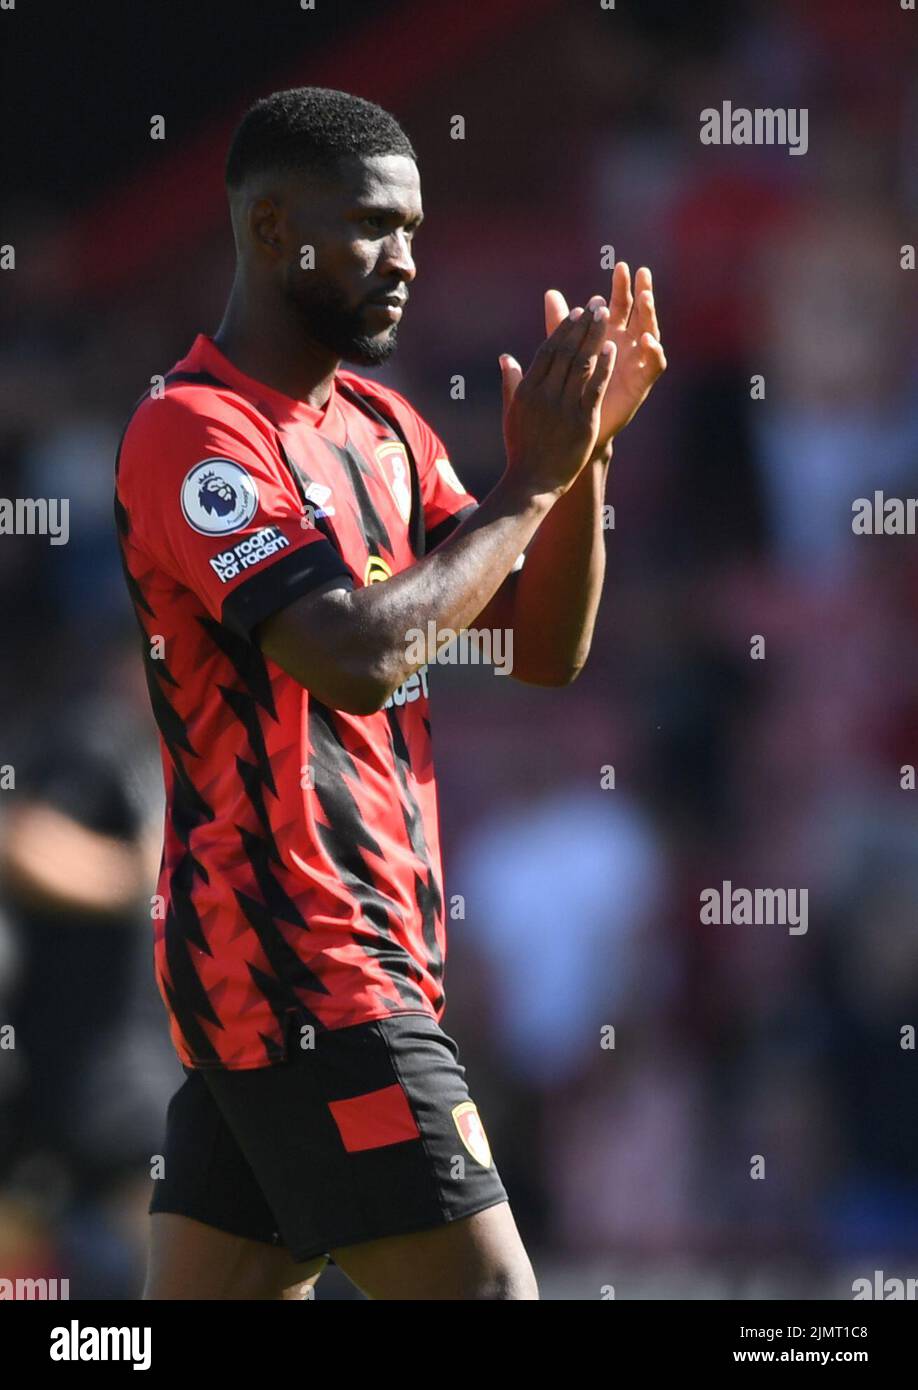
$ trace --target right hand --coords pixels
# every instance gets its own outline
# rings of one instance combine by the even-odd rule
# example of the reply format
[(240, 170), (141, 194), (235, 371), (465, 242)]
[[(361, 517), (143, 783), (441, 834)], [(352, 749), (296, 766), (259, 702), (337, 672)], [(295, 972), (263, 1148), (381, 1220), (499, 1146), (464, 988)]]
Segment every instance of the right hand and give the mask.
[(615, 343), (607, 339), (609, 309), (598, 294), (585, 311), (577, 306), (540, 346), (525, 377), (517, 361), (506, 353), (499, 358), (503, 382), (503, 430), (510, 476), (535, 494), (552, 494), (558, 498), (568, 490), (594, 451), (599, 431), (602, 401), (615, 364)]

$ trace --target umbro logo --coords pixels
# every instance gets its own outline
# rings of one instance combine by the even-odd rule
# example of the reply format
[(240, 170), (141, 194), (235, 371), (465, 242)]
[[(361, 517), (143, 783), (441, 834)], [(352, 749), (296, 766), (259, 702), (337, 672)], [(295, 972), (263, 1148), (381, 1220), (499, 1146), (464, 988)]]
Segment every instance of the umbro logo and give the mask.
[(327, 505), (332, 493), (331, 487), (315, 482), (311, 482), (304, 490), (304, 496), (313, 509), (314, 518), (320, 519), (327, 516), (335, 516), (335, 506)]

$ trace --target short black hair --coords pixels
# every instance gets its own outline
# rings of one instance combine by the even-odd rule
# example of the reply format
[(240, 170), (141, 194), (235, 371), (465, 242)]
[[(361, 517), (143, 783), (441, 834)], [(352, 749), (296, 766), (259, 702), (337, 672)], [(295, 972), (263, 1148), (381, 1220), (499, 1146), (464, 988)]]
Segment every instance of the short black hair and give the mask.
[(401, 155), (417, 161), (417, 155), (398, 121), (380, 106), (347, 92), (321, 87), (302, 87), (278, 91), (256, 102), (243, 116), (232, 138), (226, 159), (225, 178), (229, 189), (239, 188), (250, 174), (272, 170), (334, 175), (342, 158)]

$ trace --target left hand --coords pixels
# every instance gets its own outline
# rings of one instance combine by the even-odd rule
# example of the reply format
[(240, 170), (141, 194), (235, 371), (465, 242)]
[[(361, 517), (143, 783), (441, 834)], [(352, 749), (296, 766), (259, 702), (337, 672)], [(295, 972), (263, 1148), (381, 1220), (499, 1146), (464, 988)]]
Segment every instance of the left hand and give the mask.
[[(601, 450), (630, 422), (667, 365), (660, 339), (654, 301), (651, 272), (646, 266), (637, 270), (632, 294), (630, 271), (627, 263), (617, 262), (613, 270), (612, 284), (606, 337), (615, 343), (617, 350), (615, 367), (603, 398), (596, 450)], [(545, 296), (546, 335), (550, 335), (569, 312), (564, 296), (557, 290), (547, 290)]]

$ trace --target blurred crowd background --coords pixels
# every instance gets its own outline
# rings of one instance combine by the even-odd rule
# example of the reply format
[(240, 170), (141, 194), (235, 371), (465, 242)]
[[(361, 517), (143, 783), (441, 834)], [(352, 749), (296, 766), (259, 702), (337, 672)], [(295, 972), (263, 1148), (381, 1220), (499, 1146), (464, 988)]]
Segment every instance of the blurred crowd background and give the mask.
[[(539, 691), (470, 666), (431, 671), (448, 899), (462, 894), (465, 915), (451, 921), (445, 1028), (455, 1037), (546, 1298), (702, 1298), (849, 1298), (855, 1276), (918, 1275), (918, 1056), (900, 1046), (900, 1028), (918, 1022), (918, 793), (900, 787), (900, 767), (918, 762), (918, 554), (915, 537), (853, 535), (851, 501), (879, 490), (905, 498), (918, 488), (916, 272), (900, 267), (900, 246), (917, 240), (915, 13), (864, 0), (596, 3), (342, 3), (310, 13), (291, 5), (103, 3), (42, 20), (19, 9), (2, 15), (5, 183), (0, 242), (16, 244), (16, 268), (0, 275), (0, 494), (70, 498), (70, 544), (35, 536), (0, 536), (0, 763), (15, 768), (15, 787), (0, 791), (0, 1022), (15, 1025), (15, 1049), (0, 1049), (0, 1276), (69, 1276), (72, 1297), (136, 1298), (141, 1287), (151, 1155), (160, 1153), (166, 1103), (182, 1079), (153, 979), (149, 904), (160, 847), (162, 799), (158, 754), (111, 524), (112, 466), (120, 430), (137, 396), (219, 320), (233, 265), (220, 168), (228, 132), (249, 101), (278, 87), (316, 82), (378, 100), (403, 122), (420, 155), (426, 222), (416, 246), (419, 269), (397, 354), (381, 372), (440, 432), (465, 483), (481, 497), (503, 471), (498, 353), (528, 362), (543, 336), (543, 290), (557, 286), (573, 305), (609, 288), (599, 249), (653, 268), (669, 369), (644, 412), (615, 445), (605, 594), (589, 666), (571, 688)], [(699, 893), (726, 880), (745, 886), (808, 888), (809, 930), (699, 923)], [(809, 151), (700, 144), (700, 111), (722, 104), (809, 110)], [(318, 1297), (355, 1296), (333, 1272)], [(166, 116), (166, 140), (148, 138), (153, 114)], [(453, 115), (466, 117), (466, 140), (449, 139)], [(765, 637), (765, 660), (749, 659), (752, 635)], [(466, 399), (450, 399), (453, 374), (465, 376)], [(753, 1154), (765, 1157), (765, 1181), (749, 1177)]]

